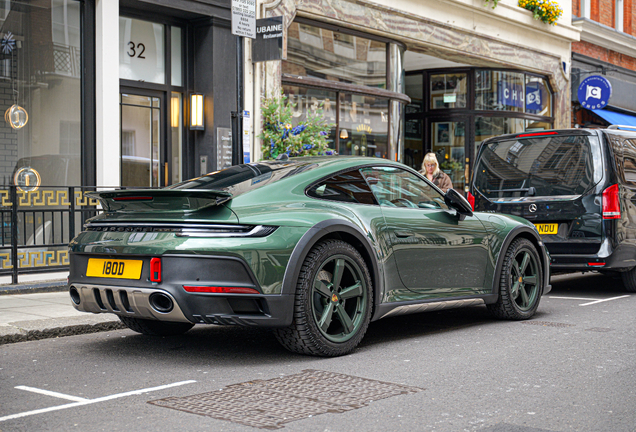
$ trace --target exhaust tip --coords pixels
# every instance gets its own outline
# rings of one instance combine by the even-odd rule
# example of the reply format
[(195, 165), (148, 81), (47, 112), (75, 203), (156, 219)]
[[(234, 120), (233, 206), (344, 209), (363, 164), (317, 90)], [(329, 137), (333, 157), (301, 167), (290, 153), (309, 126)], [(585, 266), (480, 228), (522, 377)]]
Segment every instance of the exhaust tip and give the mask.
[(69, 292), (72, 302), (76, 305), (80, 305), (81, 300), (79, 292), (75, 286), (71, 286), (69, 290)]
[(149, 303), (152, 308), (156, 311), (162, 313), (168, 313), (173, 310), (174, 304), (172, 300), (168, 295), (161, 293), (152, 293), (149, 298)]

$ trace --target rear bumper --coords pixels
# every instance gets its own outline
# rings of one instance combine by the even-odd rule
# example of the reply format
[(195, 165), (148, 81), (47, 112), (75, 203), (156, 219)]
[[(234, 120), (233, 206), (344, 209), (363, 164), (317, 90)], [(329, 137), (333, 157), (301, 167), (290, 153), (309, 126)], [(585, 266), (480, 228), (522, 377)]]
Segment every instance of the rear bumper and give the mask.
[(550, 266), (553, 271), (583, 271), (604, 270), (602, 269), (621, 271), (627, 270), (636, 266), (636, 246), (623, 243), (612, 249), (610, 241), (604, 241), (596, 254), (550, 254), (551, 259)]
[(73, 306), (79, 311), (95, 313), (113, 313), (120, 316), (174, 322), (184, 322), (208, 324), (274, 327), (288, 326), (291, 322), (293, 310), (293, 296), (283, 295), (210, 294), (194, 293), (176, 293), (171, 290), (78, 283), (69, 283), (69, 291)]
[[(162, 277), (160, 282), (150, 282), (150, 255), (100, 255), (71, 253), (69, 291), (73, 306), (80, 311), (95, 313), (112, 313), (122, 316), (163, 321), (270, 327), (284, 327), (290, 325), (293, 317), (294, 296), (277, 293), (265, 293), (245, 261), (239, 257), (188, 255), (161, 255)], [(86, 277), (88, 259), (95, 257), (113, 259), (139, 260), (143, 262), (140, 279), (122, 279), (99, 277)], [(246, 294), (237, 293), (187, 292), (183, 286), (246, 287), (258, 292)]]

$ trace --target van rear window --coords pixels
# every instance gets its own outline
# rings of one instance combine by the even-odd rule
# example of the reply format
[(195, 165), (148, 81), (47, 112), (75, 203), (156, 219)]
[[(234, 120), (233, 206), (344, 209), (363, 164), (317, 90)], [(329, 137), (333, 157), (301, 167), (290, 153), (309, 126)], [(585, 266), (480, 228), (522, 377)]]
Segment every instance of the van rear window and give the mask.
[(533, 196), (578, 196), (588, 191), (601, 180), (602, 170), (601, 152), (598, 138), (593, 136), (566, 136), (561, 135), (552, 137), (538, 137), (487, 143), (482, 151), (475, 173), (474, 187), (487, 198), (507, 198)]

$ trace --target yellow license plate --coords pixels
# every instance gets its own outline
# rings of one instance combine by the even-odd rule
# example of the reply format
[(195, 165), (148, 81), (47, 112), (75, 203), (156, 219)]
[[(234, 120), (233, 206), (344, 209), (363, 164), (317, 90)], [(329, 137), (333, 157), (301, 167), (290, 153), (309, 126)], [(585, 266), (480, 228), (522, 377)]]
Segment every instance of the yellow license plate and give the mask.
[(558, 224), (556, 223), (551, 223), (547, 224), (535, 224), (535, 226), (539, 234), (557, 234), (558, 228)]
[(139, 279), (141, 275), (143, 260), (125, 260), (103, 259), (90, 258), (88, 262), (86, 274), (87, 277), (101, 277), (110, 278), (133, 279)]

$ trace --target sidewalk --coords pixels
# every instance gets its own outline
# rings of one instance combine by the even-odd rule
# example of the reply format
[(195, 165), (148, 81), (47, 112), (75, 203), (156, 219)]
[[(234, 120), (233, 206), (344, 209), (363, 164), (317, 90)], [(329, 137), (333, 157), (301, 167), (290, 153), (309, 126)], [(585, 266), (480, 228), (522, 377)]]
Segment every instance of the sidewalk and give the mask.
[(114, 314), (94, 314), (76, 311), (71, 304), (70, 298), (66, 288), (66, 280), (62, 280), (24, 286), (15, 285), (11, 286), (0, 286), (0, 345), (10, 343), (104, 331), (125, 328)]

